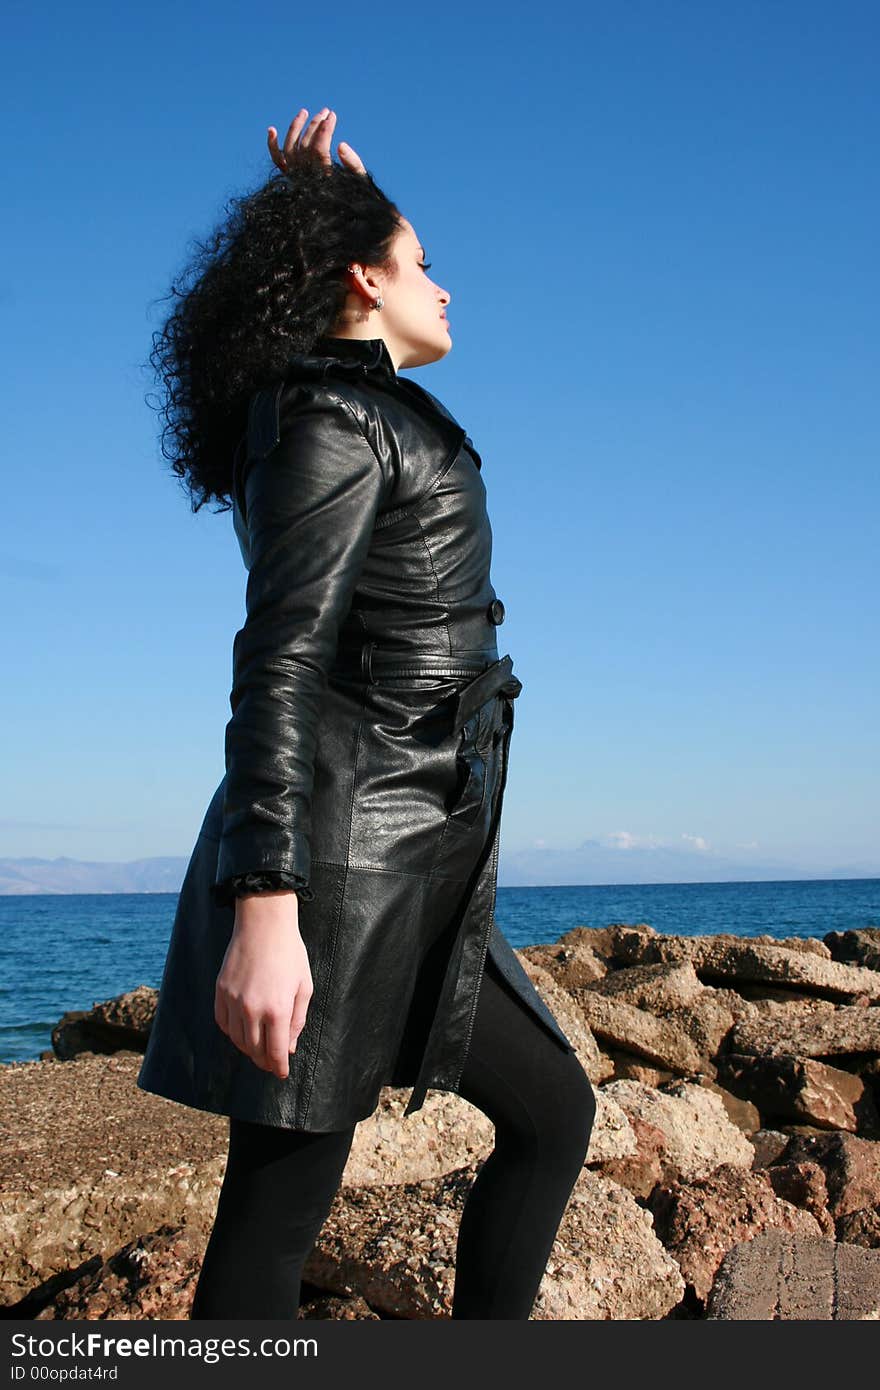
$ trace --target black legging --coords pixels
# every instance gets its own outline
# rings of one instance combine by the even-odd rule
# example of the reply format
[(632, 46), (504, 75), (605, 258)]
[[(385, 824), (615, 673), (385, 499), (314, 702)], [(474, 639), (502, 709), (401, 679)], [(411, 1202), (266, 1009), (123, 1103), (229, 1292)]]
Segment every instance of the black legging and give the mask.
[[(464, 1206), (458, 1235), (452, 1318), (528, 1320), (568, 1198), (585, 1158), (596, 1107), (594, 1091), (574, 1053), (565, 1053), (502, 981), (487, 958), (467, 1061), (460, 1084), (461, 1095), (485, 1113), (495, 1124), (495, 1147), (476, 1175)], [(304, 1132), (231, 1119), (229, 1153), (215, 1221), (194, 1297), (191, 1318), (297, 1318), (302, 1268), (325, 1220), (342, 1177), (356, 1126), (333, 1132)]]

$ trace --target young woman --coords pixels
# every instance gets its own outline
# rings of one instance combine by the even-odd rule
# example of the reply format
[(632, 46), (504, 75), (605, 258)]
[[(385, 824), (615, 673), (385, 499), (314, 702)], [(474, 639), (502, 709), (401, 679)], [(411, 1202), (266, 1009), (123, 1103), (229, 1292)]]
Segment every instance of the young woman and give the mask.
[(296, 1318), (302, 1269), (338, 1188), (358, 1121), (372, 1114), (385, 1085), (412, 1087), (406, 1115), (420, 1108), (429, 1087), (454, 1091), (492, 1118), (496, 1144), (468, 1194), (458, 1238), (452, 1318), (528, 1319), (567, 1200), (585, 1158), (595, 1110), (593, 1090), (569, 1043), (494, 921), (499, 822), (518, 680), (496, 643), (505, 608), (490, 582), (491, 535), (480, 457), (464, 430), (436, 397), (398, 372), (442, 359), (450, 349), (449, 293), (431, 279), (418, 233), (344, 143), (329, 155), (335, 115), (325, 109), (308, 123), (301, 110), (280, 149), (272, 127), (268, 144), (281, 173), (233, 204), (228, 219), (198, 251), (150, 358), (165, 389), (163, 446), (196, 509), (212, 498), (229, 510), (247, 570), (246, 621), (235, 637), (224, 776), (208, 807), (180, 894), (155, 1018), (138, 1083), (143, 1090), (229, 1117), (229, 1154), (215, 1222), (195, 1295), (192, 1318)]

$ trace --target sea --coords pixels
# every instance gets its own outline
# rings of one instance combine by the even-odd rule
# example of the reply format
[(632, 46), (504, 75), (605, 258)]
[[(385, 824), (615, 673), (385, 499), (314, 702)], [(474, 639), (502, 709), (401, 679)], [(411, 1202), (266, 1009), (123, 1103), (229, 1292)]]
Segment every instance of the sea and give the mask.
[[(178, 896), (170, 893), (0, 895), (0, 1063), (35, 1060), (51, 1047), (51, 1030), (66, 1011), (83, 1010), (141, 985), (159, 986)], [(880, 925), (880, 878), (634, 885), (498, 887), (495, 919), (513, 947), (552, 942), (575, 926), (601, 927), (615, 923), (646, 923), (661, 933), (692, 935), (732, 933), (745, 937), (824, 937), (826, 933)]]

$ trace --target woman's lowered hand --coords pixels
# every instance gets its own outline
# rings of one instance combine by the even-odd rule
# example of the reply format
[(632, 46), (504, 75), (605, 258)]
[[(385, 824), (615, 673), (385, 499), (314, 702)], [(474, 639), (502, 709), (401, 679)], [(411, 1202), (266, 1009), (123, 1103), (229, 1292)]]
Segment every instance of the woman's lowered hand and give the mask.
[[(328, 165), (332, 163), (330, 145), (336, 122), (336, 112), (324, 106), (306, 125), (308, 111), (303, 107), (289, 126), (283, 147), (279, 149), (277, 129), (273, 126), (268, 127), (268, 148), (273, 161), (282, 172), (287, 172), (298, 152), (307, 149), (316, 154)], [(341, 163), (356, 172), (367, 173), (364, 164), (354, 149), (345, 142), (338, 142), (337, 151)]]
[(246, 895), (236, 899), (234, 929), (215, 985), (215, 1020), (222, 1031), (258, 1066), (284, 1080), (289, 1075), (289, 1054), (295, 1051), (314, 988), (306, 948), (299, 931), (297, 894), (290, 889)]

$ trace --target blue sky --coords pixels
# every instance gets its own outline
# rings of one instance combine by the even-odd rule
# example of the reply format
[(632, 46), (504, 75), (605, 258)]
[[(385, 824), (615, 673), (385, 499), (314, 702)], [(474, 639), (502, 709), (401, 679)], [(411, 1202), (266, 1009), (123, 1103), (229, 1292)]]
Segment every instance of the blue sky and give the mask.
[(415, 225), (439, 282), (450, 291), (454, 349), (442, 362), (411, 374), (444, 400), (481, 449), (495, 538), (493, 581), (508, 610), (499, 638), (522, 680), (505, 810), (506, 850), (573, 850), (590, 839), (621, 853), (652, 846), (755, 864), (784, 861), (806, 871), (851, 864), (880, 874), (877, 807), (878, 293), (877, 68), (880, 8), (850, 0), (491, 5), (304, 6), (159, 4), (10, 5), (3, 103), (7, 200), (0, 285), (6, 450), (5, 521), (0, 549), (6, 654), (0, 854), (113, 859), (188, 853), (222, 769), (233, 637), (244, 616), (244, 572), (228, 515), (194, 514), (159, 451), (145, 358), (190, 238), (208, 234), (229, 198), (269, 173), (265, 126), (284, 128), (300, 106), (338, 110), (338, 130)]

